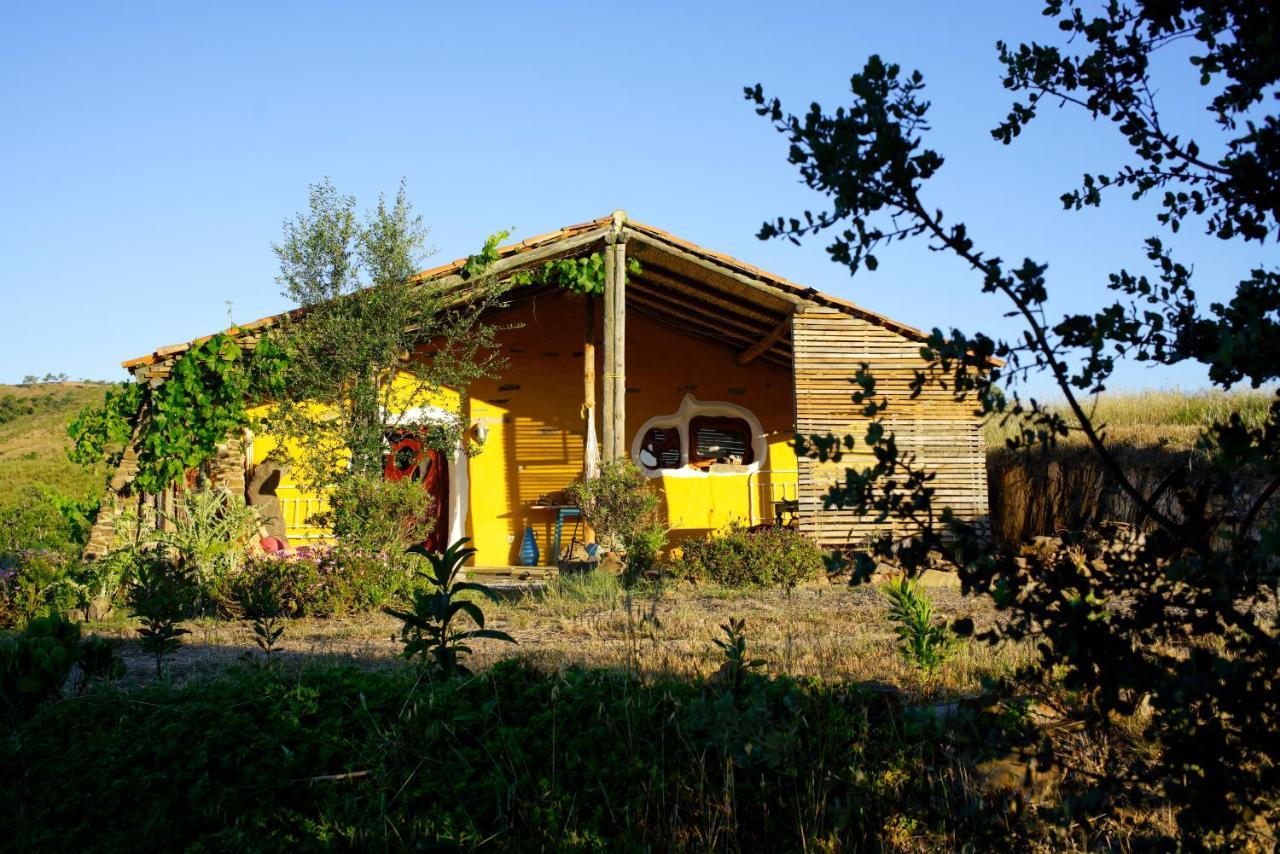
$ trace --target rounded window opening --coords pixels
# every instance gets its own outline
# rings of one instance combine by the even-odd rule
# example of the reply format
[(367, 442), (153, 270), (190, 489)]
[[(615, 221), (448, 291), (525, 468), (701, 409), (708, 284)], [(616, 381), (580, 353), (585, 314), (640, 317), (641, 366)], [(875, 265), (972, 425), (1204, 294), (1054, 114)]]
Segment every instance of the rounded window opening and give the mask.
[(638, 456), (641, 467), (648, 470), (676, 469), (681, 467), (681, 433), (677, 427), (655, 427), (647, 430), (642, 439)]
[(696, 416), (689, 421), (690, 446), (689, 451), (689, 464), (707, 470), (712, 464), (749, 465), (755, 460), (751, 427), (745, 419), (725, 416)]
[(749, 473), (760, 470), (769, 449), (760, 422), (751, 411), (740, 405), (726, 402), (703, 402), (687, 394), (676, 413), (651, 417), (632, 438), (631, 457), (647, 476), (699, 477), (708, 475)]

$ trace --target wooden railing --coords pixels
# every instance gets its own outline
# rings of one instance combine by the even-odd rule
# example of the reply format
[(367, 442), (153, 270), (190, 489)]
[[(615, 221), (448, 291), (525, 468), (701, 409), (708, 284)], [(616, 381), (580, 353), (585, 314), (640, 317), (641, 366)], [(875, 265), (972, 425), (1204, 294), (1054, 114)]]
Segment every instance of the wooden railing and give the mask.
[(322, 498), (305, 496), (280, 498), (281, 512), (287, 536), (290, 542), (313, 541), (331, 538), (331, 533), (326, 529), (318, 527), (309, 521), (313, 516), (328, 510), (328, 502)]

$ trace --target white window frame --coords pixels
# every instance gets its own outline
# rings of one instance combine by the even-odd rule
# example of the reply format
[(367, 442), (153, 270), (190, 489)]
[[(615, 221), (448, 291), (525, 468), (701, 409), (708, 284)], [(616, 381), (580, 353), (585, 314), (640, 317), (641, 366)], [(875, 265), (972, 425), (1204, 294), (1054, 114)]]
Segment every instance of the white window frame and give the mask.
[[(749, 409), (733, 403), (722, 401), (700, 401), (691, 394), (686, 394), (676, 413), (656, 416), (646, 421), (634, 436), (630, 456), (646, 477), (707, 477), (740, 476), (760, 471), (766, 461), (768, 446), (760, 421)], [(750, 430), (753, 459), (751, 463), (733, 467), (732, 471), (714, 471), (691, 468), (689, 464), (689, 450), (692, 440), (690, 424), (693, 419), (701, 416), (738, 418), (746, 422)], [(680, 467), (649, 469), (641, 462), (640, 455), (645, 435), (654, 428), (678, 429), (680, 436)]]

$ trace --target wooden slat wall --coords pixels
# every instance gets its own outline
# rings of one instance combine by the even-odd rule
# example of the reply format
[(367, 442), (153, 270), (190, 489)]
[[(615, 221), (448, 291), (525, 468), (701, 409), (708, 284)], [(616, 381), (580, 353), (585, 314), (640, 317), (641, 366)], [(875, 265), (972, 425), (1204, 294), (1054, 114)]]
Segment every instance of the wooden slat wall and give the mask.
[[(889, 398), (889, 407), (882, 415), (900, 450), (914, 452), (921, 463), (934, 473), (935, 508), (951, 507), (964, 520), (985, 525), (989, 515), (984, 447), (979, 419), (973, 414), (974, 404), (955, 401), (944, 388), (928, 388), (912, 400), (909, 385), (916, 369), (921, 368), (920, 343), (866, 321), (834, 310), (811, 309), (795, 315), (793, 327), (796, 430), (805, 435), (854, 435), (862, 448), (868, 420), (851, 398), (857, 387), (851, 382), (862, 361), (871, 364), (878, 394)], [(871, 453), (847, 455), (836, 465), (803, 458), (799, 463), (798, 490), (801, 529), (828, 547), (856, 545), (891, 526), (908, 533), (892, 520), (876, 525), (873, 518), (861, 518), (852, 511), (823, 510), (823, 497), (832, 483), (842, 477), (845, 469), (874, 463)]]

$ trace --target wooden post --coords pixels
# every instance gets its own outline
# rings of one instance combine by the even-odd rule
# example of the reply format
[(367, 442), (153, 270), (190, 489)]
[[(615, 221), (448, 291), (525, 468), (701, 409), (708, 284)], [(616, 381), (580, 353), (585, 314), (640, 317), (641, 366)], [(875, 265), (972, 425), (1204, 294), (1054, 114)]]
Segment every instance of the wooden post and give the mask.
[(626, 238), (620, 228), (625, 216), (615, 211), (615, 229), (606, 237), (603, 328), (605, 369), (604, 386), (603, 429), (604, 441), (603, 458), (606, 462), (626, 456), (625, 445), (625, 306)]
[(602, 340), (604, 352), (601, 419), (602, 451), (602, 461), (607, 462), (613, 460), (614, 436), (614, 387), (612, 383), (612, 375), (615, 367), (613, 325), (616, 321), (616, 295), (611, 285), (613, 260), (612, 246), (607, 246), (605, 252), (605, 272), (602, 326)]

